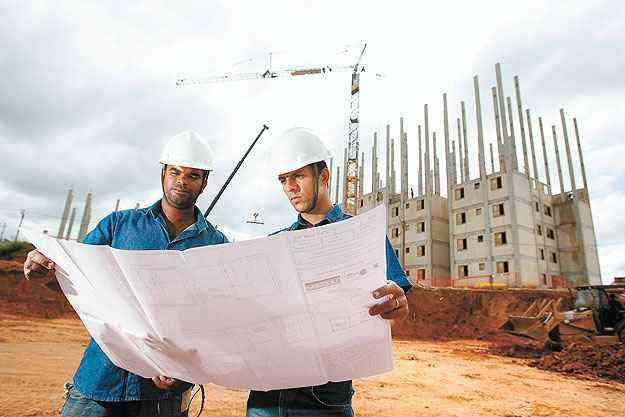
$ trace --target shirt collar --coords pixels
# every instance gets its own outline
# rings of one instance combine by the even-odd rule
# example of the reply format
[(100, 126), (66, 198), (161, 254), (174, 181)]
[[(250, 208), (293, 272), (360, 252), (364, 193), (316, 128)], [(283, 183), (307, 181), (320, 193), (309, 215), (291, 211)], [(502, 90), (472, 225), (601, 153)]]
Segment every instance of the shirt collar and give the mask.
[[(322, 221), (317, 225), (321, 225), (336, 222), (342, 219), (345, 215), (340, 206), (338, 205), (333, 205), (332, 209), (327, 213)], [(310, 223), (305, 220), (299, 213), (298, 215), (297, 221), (291, 225), (290, 230), (295, 230), (304, 228), (311, 227)]]

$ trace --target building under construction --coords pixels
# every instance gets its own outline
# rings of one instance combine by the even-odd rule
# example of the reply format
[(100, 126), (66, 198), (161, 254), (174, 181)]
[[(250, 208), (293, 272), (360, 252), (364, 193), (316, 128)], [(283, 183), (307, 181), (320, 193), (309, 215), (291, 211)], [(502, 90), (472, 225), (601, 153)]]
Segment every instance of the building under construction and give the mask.
[[(396, 191), (395, 141), (387, 124), (385, 133), (386, 167), (384, 187), (379, 173), (378, 134), (374, 133), (371, 163), (372, 190), (366, 193), (362, 184), (365, 171), (363, 154), (360, 163), (358, 210), (362, 212), (380, 204), (387, 205), (388, 237), (412, 282), (435, 286), (480, 287), (551, 287), (565, 285), (601, 284), (599, 261), (585, 169), (576, 118), (572, 124), (581, 170), (582, 184), (575, 178), (568, 124), (564, 111), (560, 110), (561, 133), (565, 146), (565, 162), (571, 186), (567, 191), (564, 184), (563, 162), (558, 144), (556, 124), (546, 133), (540, 116), (536, 127), (529, 110), (523, 107), (518, 76), (514, 78), (515, 101), (505, 95), (500, 65), (495, 66), (497, 85), (490, 88), (489, 104), (496, 127), (496, 143), (489, 143), (489, 165), (484, 140), (482, 107), (478, 77), (474, 77), (475, 118), (477, 127), (477, 141), (470, 144), (468, 140), (465, 103), (461, 102), (461, 115), (456, 118), (455, 129), (450, 126), (446, 94), (443, 94), (443, 136), (445, 153), (446, 197), (441, 194), (441, 175), (436, 133), (430, 131), (428, 105), (424, 105), (423, 120), (417, 129), (418, 156), (417, 193), (408, 187), (409, 177), (408, 141), (403, 118), (399, 122), (400, 190)], [(548, 155), (549, 132), (554, 149), (560, 194), (553, 193)], [(469, 145), (477, 145), (478, 175), (471, 177), (469, 167)], [(544, 166), (544, 181), (539, 178), (539, 158)]]

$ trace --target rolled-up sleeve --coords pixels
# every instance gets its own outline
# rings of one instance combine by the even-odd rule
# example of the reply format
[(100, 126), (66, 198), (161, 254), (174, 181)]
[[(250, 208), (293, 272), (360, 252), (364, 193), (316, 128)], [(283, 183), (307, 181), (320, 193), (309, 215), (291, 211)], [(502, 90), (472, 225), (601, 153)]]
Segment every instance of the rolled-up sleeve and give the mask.
[(393, 281), (397, 284), (407, 293), (412, 287), (396, 256), (390, 241), (386, 237), (386, 252), (387, 274), (387, 279)]

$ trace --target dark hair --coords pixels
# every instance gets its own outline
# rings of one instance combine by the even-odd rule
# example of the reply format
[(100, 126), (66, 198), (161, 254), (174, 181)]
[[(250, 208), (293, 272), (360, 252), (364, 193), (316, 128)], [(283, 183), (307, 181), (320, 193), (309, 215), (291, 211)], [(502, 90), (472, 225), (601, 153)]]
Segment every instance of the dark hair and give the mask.
[(321, 161), (311, 164), (311, 166), (315, 166), (317, 168), (317, 172), (321, 172), (324, 168), (328, 168), (326, 162), (324, 161)]

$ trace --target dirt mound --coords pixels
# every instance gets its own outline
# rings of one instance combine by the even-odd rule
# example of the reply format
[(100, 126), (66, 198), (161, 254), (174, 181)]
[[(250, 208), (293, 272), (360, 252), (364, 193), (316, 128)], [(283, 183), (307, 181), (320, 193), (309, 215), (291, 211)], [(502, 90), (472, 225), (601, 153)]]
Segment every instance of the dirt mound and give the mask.
[(625, 382), (625, 345), (621, 344), (605, 345), (595, 345), (587, 343), (575, 342), (565, 347), (564, 351), (548, 354), (533, 362), (532, 365), (540, 369), (575, 375), (578, 377), (596, 377), (614, 380), (621, 382)]
[(0, 260), (0, 317), (41, 318), (51, 318), (70, 317), (76, 315), (62, 293), (54, 290), (56, 282), (53, 273), (49, 273), (42, 277), (34, 277), (28, 281), (23, 277), (23, 262), (28, 252), (33, 249), (32, 245), (25, 245), (4, 258)]
[(533, 301), (539, 298), (545, 298), (568, 297), (568, 293), (561, 291), (513, 290), (471, 290), (446, 288), (426, 289), (416, 288), (408, 294), (410, 314), (407, 320), (393, 327), (393, 336), (398, 338), (446, 340), (453, 339), (489, 339), (501, 334), (499, 328), (507, 319), (509, 314), (519, 313), (528, 308)]

